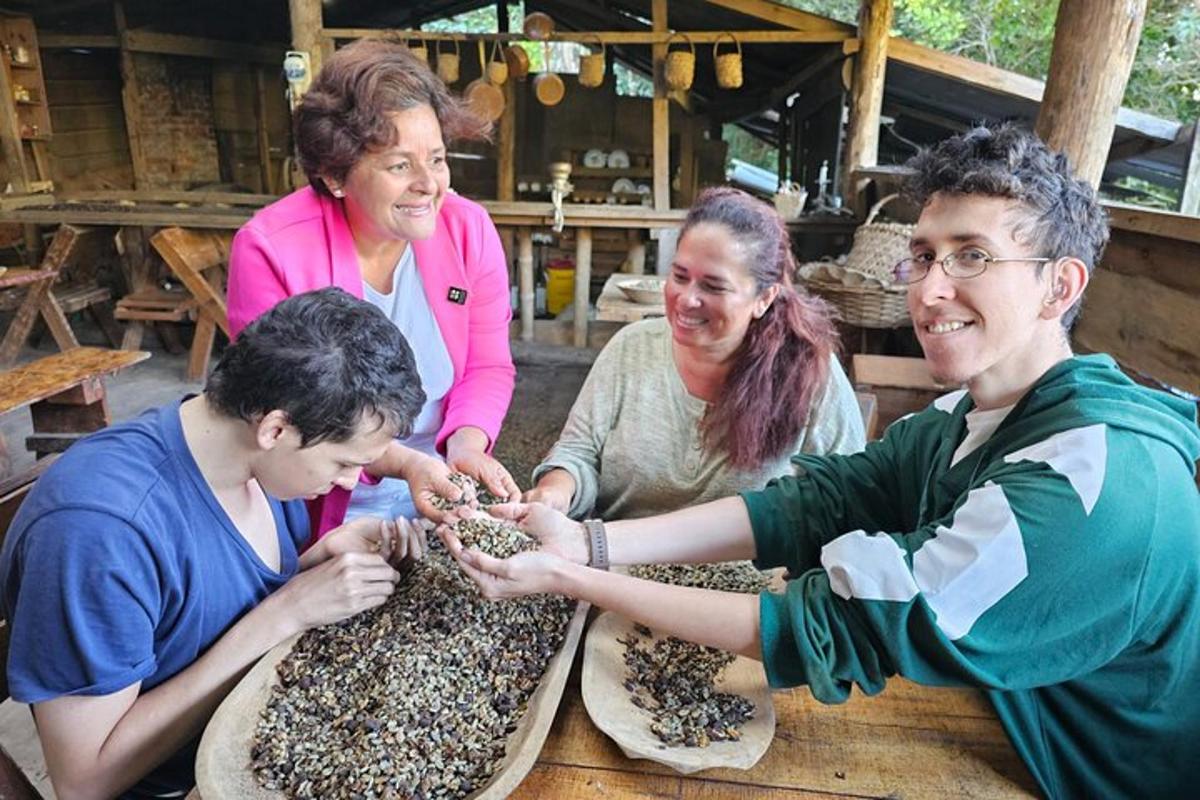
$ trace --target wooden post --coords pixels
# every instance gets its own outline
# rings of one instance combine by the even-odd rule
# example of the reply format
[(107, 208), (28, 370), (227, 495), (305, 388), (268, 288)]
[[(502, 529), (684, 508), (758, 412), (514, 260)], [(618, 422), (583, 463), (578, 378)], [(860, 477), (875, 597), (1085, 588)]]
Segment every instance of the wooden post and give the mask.
[(324, 59), (324, 45), (321, 34), (323, 21), (321, 0), (288, 0), (292, 37), (293, 49), (309, 53), (311, 74), (314, 78), (319, 72)]
[(255, 110), (258, 152), (260, 163), (260, 171), (263, 193), (274, 194), (273, 180), (267, 119), (266, 82), (264, 76), (264, 70), (260, 65), (249, 65), (253, 72), (255, 87)]
[(625, 263), (629, 273), (641, 275), (645, 273), (646, 247), (642, 237), (642, 231), (638, 229), (631, 229), (626, 232), (629, 245), (628, 255)]
[(587, 346), (588, 324), (588, 316), (590, 301), (591, 266), (592, 252), (592, 232), (590, 228), (582, 227), (576, 231), (576, 258), (574, 282), (574, 333), (573, 342), (575, 347), (583, 348)]
[(133, 53), (125, 47), (126, 20), (122, 0), (115, 0), (114, 5), (114, 15), (118, 40), (120, 44), (120, 71), (122, 79), (122, 98), (128, 142), (130, 149), (135, 190), (148, 188), (148, 171), (142, 141), (142, 120), (140, 110), (140, 92)]
[(1038, 135), (1053, 149), (1067, 154), (1077, 177), (1098, 187), (1106, 164), (1118, 112), (1135, 56), (1148, 0), (1061, 0), (1057, 14), (1055, 36), (1048, 77), (1035, 129)]
[(843, 193), (846, 204), (855, 209), (861, 204), (860, 195), (866, 184), (866, 180), (855, 180), (852, 172), (857, 168), (877, 165), (880, 120), (884, 90), (889, 34), (894, 14), (893, 0), (862, 0), (859, 18), (859, 37), (862, 45), (855, 57), (851, 89), (849, 123), (846, 141), (845, 173), (843, 177)]
[(519, 297), (521, 328), (521, 339), (525, 341), (532, 341), (534, 337), (534, 330), (535, 294), (533, 264), (532, 231), (529, 227), (521, 226), (517, 230), (518, 248)]
[(12, 82), (10, 81), (7, 68), (0, 64), (0, 98), (5, 98), (0, 101), (0, 150), (13, 191), (17, 193), (26, 193), (29, 189), (29, 178), (28, 169), (25, 161), (18, 117), (13, 98)]
[(502, 87), (505, 103), (504, 109), (499, 120), (496, 138), (497, 160), (497, 199), (503, 201), (511, 201), (515, 199), (515, 157), (516, 143), (515, 139), (516, 95), (514, 85), (515, 79), (510, 78)]
[[(653, 188), (654, 208), (658, 210), (670, 209), (669, 99), (665, 79), (665, 63), (667, 47), (665, 43), (652, 45), (654, 92), (652, 103), (652, 133)], [(652, 0), (652, 27), (655, 32), (665, 32), (668, 28), (667, 0)]]
[(1181, 198), (1180, 213), (1193, 216), (1200, 216), (1200, 118), (1193, 125), (1188, 158), (1184, 175), (1184, 183)]

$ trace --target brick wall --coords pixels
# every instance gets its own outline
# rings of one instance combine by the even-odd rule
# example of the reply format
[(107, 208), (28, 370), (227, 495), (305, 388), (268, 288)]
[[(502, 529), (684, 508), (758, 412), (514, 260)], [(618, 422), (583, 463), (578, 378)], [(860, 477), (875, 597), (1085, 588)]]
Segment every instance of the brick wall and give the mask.
[(211, 64), (208, 60), (137, 53), (135, 57), (142, 122), (142, 147), (146, 163), (146, 188), (188, 189), (203, 184), (220, 182), (220, 174), (214, 120)]

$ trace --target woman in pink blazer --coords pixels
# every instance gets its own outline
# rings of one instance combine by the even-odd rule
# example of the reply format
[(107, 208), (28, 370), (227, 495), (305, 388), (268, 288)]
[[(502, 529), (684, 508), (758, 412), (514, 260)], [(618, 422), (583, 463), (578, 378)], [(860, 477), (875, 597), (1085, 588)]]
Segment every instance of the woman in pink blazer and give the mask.
[(410, 439), (394, 442), (382, 459), (367, 465), (354, 494), (338, 488), (311, 502), (314, 532), (318, 537), (350, 515), (442, 517), (431, 501), (435, 495), (456, 498), (461, 491), (447, 479), (451, 470), (468, 473), (501, 497), (515, 497), (519, 490), (508, 472), (489, 454), (512, 396), (514, 373), (507, 337), (511, 314), (507, 264), (495, 227), (482, 207), (449, 191), (446, 139), (486, 137), (489, 127), (465, 110), (427, 66), (400, 45), (364, 40), (339, 50), (324, 66), (295, 114), (294, 125), (300, 160), (311, 184), (259, 211), (235, 236), (230, 261), (228, 312), (233, 335), (280, 300), (302, 292), (332, 284), (381, 307), (405, 333), (416, 359), (427, 400)]

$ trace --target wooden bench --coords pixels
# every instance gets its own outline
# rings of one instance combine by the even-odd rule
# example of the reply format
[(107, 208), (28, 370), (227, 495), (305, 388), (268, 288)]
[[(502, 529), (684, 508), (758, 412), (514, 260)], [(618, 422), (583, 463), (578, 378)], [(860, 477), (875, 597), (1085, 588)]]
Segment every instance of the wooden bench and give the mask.
[(26, 447), (40, 457), (48, 453), (64, 451), (73, 441), (108, 425), (111, 420), (103, 381), (104, 377), (144, 360), (150, 356), (148, 352), (112, 350), (88, 347), (79, 347), (11, 369), (3, 374), (0, 384), (0, 415), (29, 405), (33, 421), (33, 433), (26, 441)]
[(171, 227), (158, 231), (151, 239), (151, 244), (187, 289), (196, 305), (197, 324), (189, 356), (187, 376), (191, 381), (203, 380), (207, 375), (210, 356), (218, 327), (228, 337), (230, 333), (225, 295), (225, 266), (228, 260), (231, 235), (226, 233)]

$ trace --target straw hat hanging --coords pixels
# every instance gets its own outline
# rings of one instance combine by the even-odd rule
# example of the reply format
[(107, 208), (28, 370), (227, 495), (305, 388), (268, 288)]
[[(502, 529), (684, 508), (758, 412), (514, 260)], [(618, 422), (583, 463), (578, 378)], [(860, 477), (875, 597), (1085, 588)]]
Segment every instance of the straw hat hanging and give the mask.
[[(690, 89), (694, 81), (695, 67), (695, 48), (690, 38), (685, 33), (676, 33), (667, 39), (667, 50), (664, 78), (669, 89), (686, 91)], [(689, 49), (669, 50), (676, 37), (682, 37), (683, 43), (687, 44)]]
[(448, 85), (458, 82), (460, 74), (460, 47), (458, 41), (453, 40), (454, 52), (441, 52), (440, 45), (437, 57), (437, 75)]
[(604, 80), (606, 67), (606, 49), (604, 43), (599, 36), (594, 36), (600, 47), (599, 52), (591, 52), (580, 57), (578, 82), (584, 87), (593, 88), (601, 86)]
[[(713, 53), (717, 83), (721, 89), (737, 89), (743, 85), (743, 72), (741, 44), (732, 33), (725, 32), (714, 41)], [(720, 42), (727, 36), (731, 39), (736, 49), (736, 52), (719, 53)]]

